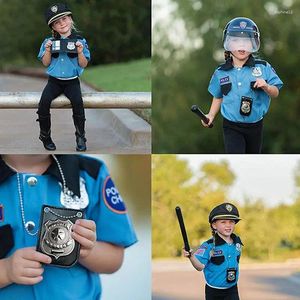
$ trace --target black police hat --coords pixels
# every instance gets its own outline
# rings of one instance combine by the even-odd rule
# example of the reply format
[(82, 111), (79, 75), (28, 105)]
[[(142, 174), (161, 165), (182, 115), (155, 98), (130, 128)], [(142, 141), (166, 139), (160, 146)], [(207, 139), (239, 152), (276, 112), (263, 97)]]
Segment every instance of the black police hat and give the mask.
[(211, 223), (215, 221), (216, 220), (223, 219), (227, 220), (227, 219), (236, 221), (235, 222), (235, 223), (239, 222), (240, 218), (239, 219), (239, 214), (238, 210), (233, 204), (229, 203), (223, 203), (213, 208), (209, 215), (209, 223)]
[(72, 15), (72, 13), (65, 3), (58, 3), (49, 7), (45, 12), (45, 18), (47, 23), (51, 28), (51, 24), (55, 21), (60, 18), (68, 15)]

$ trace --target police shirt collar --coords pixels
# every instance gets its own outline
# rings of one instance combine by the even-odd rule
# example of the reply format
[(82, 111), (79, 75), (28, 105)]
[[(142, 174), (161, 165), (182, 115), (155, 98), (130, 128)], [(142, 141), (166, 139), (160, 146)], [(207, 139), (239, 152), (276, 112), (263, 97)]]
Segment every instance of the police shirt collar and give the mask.
[(14, 175), (16, 172), (9, 167), (2, 158), (2, 156), (0, 156), (0, 183), (4, 181), (9, 177)]
[[(61, 166), (65, 179), (67, 188), (73, 192), (73, 193), (79, 197), (80, 197), (80, 184), (79, 186), (80, 173), (79, 158), (75, 155), (55, 155), (58, 160)], [(57, 164), (52, 158), (52, 162), (48, 169), (46, 170), (44, 174), (48, 174), (54, 176), (59, 182), (63, 183)]]
[[(62, 168), (66, 183), (67, 188), (73, 192), (76, 196), (80, 197), (80, 186), (79, 181), (80, 173), (79, 158), (75, 155), (56, 155), (57, 158)], [(7, 178), (16, 174), (16, 171), (10, 168), (5, 162), (0, 155), (0, 183), (6, 180)], [(52, 158), (52, 162), (49, 168), (42, 174), (46, 174), (54, 176), (59, 182), (63, 183), (59, 170), (55, 161)]]
[[(231, 69), (234, 68), (233, 63), (232, 57), (228, 58), (230, 59), (227, 59), (225, 63), (220, 66), (220, 70), (224, 70), (226, 71)], [(244, 66), (253, 67), (255, 66), (255, 60), (253, 56), (251, 54), (243, 66), (244, 68)]]
[[(223, 238), (222, 238), (216, 233), (215, 238), (215, 246), (219, 246), (227, 243), (226, 242)], [(234, 244), (235, 244), (239, 243), (243, 245), (239, 236), (238, 236), (233, 233), (232, 232), (231, 237), (232, 239)]]
[[(77, 37), (77, 35), (73, 32), (68, 36), (63, 39), (76, 39)], [(60, 34), (58, 34), (59, 39), (61, 39), (62, 38)]]

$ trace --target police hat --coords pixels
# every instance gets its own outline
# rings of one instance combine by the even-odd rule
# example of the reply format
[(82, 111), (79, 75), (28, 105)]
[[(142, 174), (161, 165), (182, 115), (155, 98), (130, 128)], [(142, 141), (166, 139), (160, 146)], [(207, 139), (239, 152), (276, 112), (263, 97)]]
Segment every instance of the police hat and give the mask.
[(66, 4), (61, 3), (57, 3), (49, 7), (45, 12), (45, 18), (47, 23), (51, 28), (51, 24), (55, 21), (60, 18), (68, 15), (72, 15), (72, 13)]
[(229, 203), (223, 203), (213, 208), (209, 215), (209, 223), (211, 223), (215, 221), (216, 220), (222, 219), (225, 220), (234, 220), (236, 224), (237, 223), (242, 219), (239, 218), (239, 214), (238, 210), (233, 204)]

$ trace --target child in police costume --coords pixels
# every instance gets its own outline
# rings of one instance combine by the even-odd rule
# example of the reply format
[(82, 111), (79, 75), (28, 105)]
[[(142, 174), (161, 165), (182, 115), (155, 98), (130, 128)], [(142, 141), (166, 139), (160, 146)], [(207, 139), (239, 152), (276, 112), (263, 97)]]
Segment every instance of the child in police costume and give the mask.
[(279, 90), (283, 84), (279, 77), (269, 63), (263, 60), (255, 59), (253, 54), (259, 50), (260, 44), (260, 34), (257, 25), (250, 19), (242, 17), (238, 17), (230, 21), (226, 26), (223, 33), (223, 44), (225, 51), (225, 63), (219, 66), (215, 71), (211, 79), (208, 89), (213, 98), (210, 110), (207, 116), (210, 119), (208, 124), (202, 123), (203, 126), (208, 127), (213, 121), (220, 109), (223, 117), (223, 130), (225, 149), (225, 153), (234, 153), (238, 154), (251, 153), (261, 153), (263, 134), (263, 119), (269, 109), (270, 103), (270, 98), (276, 98), (279, 94)]
[[(45, 39), (42, 44), (37, 58), (42, 61), (43, 65), (47, 68), (47, 74), (50, 76), (48, 82), (42, 93), (37, 113), (40, 126), (40, 138), (46, 150), (54, 150), (57, 148), (51, 138), (51, 121), (50, 110), (51, 102), (62, 93), (71, 101), (73, 113), (73, 120), (76, 131), (76, 151), (86, 151), (85, 124), (85, 116), (79, 78), (90, 59), (90, 54), (86, 40), (76, 33), (72, 17), (72, 13), (66, 4), (58, 3), (48, 8), (45, 13), (46, 22), (52, 30), (52, 36)], [(73, 50), (72, 54), (66, 51), (52, 53), (51, 48), (53, 43), (64, 42), (64, 38), (70, 40), (65, 49)], [(77, 51), (74, 52), (75, 47)]]
[(239, 300), (237, 285), (239, 274), (239, 262), (241, 254), (241, 246), (243, 245), (239, 237), (234, 234), (235, 224), (239, 222), (240, 219), (238, 210), (232, 203), (224, 203), (215, 207), (209, 214), (209, 221), (212, 231), (212, 237), (201, 245), (194, 253), (191, 249), (190, 253), (183, 249), (183, 255), (189, 258), (192, 264), (196, 270), (200, 271), (204, 270), (204, 274), (206, 281), (206, 285), (205, 290), (206, 300)]
[[(60, 155), (56, 156), (42, 155), (5, 155), (0, 158), (0, 300), (20, 299), (43, 300), (52, 299), (77, 300), (95, 300), (101, 297), (101, 287), (98, 273), (112, 273), (119, 269), (123, 259), (124, 249), (137, 241), (135, 233), (124, 203), (113, 182), (104, 163), (93, 158), (74, 155)], [(72, 229), (72, 238), (81, 244), (79, 260), (73, 267), (66, 268), (49, 265), (52, 257), (36, 251), (40, 212), (43, 204), (64, 208), (80, 209), (84, 210), (85, 218), (76, 221)]]

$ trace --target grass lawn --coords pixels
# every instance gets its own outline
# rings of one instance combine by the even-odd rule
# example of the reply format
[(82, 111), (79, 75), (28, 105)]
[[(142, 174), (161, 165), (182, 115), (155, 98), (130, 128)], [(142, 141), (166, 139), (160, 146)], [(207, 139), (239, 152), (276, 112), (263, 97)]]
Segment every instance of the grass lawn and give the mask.
[(151, 59), (147, 58), (124, 63), (94, 66), (90, 67), (88, 66), (81, 77), (85, 82), (89, 83), (93, 86), (104, 91), (111, 92), (151, 92)]

